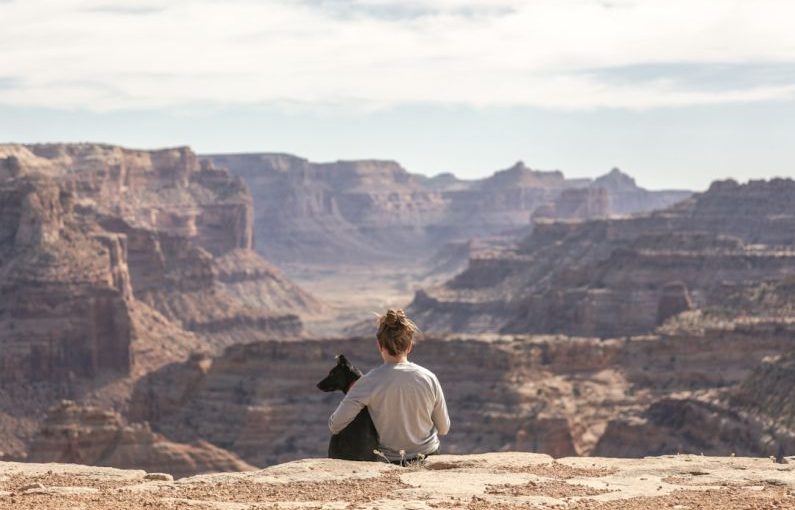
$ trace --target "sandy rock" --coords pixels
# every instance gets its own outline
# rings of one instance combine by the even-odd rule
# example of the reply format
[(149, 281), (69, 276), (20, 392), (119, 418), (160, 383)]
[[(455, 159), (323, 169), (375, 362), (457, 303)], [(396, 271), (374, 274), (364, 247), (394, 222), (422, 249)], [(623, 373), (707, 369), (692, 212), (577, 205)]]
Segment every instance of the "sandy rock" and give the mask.
[(186, 444), (175, 443), (139, 424), (127, 425), (117, 413), (92, 406), (82, 406), (70, 401), (64, 401), (50, 409), (41, 429), (33, 439), (27, 460), (31, 462), (73, 462), (91, 465), (106, 465), (124, 468), (140, 468), (153, 471), (157, 469), (168, 470), (170, 474), (152, 471), (143, 477), (147, 480), (173, 481), (174, 476), (184, 476), (198, 473), (222, 471), (244, 471), (255, 469), (241, 460), (234, 454), (205, 442)]
[(172, 475), (165, 473), (147, 473), (144, 477), (145, 480), (162, 481), (172, 481), (175, 479)]
[[(287, 509), (339, 509), (353, 507), (364, 509), (495, 508), (515, 509), (544, 506), (561, 506), (574, 510), (590, 508), (608, 509), (709, 508), (791, 508), (795, 503), (795, 472), (763, 459), (672, 456), (630, 460), (603, 458), (568, 458), (555, 461), (542, 455), (515, 453), (496, 453), (470, 456), (441, 456), (424, 467), (405, 468), (377, 463), (356, 463), (323, 459), (307, 459), (273, 467), (259, 472), (190, 477), (168, 485), (157, 482), (141, 482), (131, 476), (126, 483), (111, 482), (98, 467), (95, 473), (73, 478), (72, 488), (91, 487), (93, 491), (72, 490), (16, 496), (0, 492), (0, 508), (15, 498), (18, 508), (62, 508), (77, 507), (92, 510), (114, 504), (132, 508), (180, 505), (188, 507), (243, 510), (261, 508), (265, 505)], [(68, 481), (69, 466), (49, 465), (50, 476)], [(39, 471), (17, 473), (16, 483), (33, 476)], [(127, 490), (136, 486), (147, 486), (148, 490)], [(0, 463), (0, 473), (6, 467)]]

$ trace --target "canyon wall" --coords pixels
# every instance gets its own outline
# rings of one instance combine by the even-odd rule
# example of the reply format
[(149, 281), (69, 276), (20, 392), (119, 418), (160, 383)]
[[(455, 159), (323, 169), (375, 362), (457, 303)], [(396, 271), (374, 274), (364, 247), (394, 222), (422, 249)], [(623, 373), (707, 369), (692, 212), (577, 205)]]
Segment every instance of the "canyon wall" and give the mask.
[(112, 234), (87, 232), (81, 229), (72, 215), (73, 198), (48, 177), (19, 178), (14, 184), (0, 183), (0, 224), (2, 228), (0, 247), (0, 365), (0, 382), (59, 381), (71, 376), (94, 377), (105, 371), (127, 373), (132, 363), (130, 348), (133, 336), (130, 307), (132, 291), (126, 267), (124, 240)]
[(39, 145), (0, 145), (0, 425), (0, 452), (23, 459), (29, 442), (41, 423), (48, 407), (60, 398), (94, 401), (104, 406), (123, 409), (134, 379), (163, 365), (187, 358), (193, 351), (221, 352), (227, 345), (254, 340), (299, 338), (304, 332), (300, 315), (314, 313), (324, 306), (252, 250), (252, 198), (241, 179), (199, 161), (189, 148), (142, 151), (97, 144), (43, 144)]
[[(198, 159), (188, 148), (143, 151), (98, 144), (42, 144), (38, 145), (2, 145), (0, 151), (6, 168), (13, 168), (6, 181), (11, 189), (26, 175), (46, 176), (70, 202), (70, 213), (88, 234), (108, 246), (120, 263), (113, 269), (115, 278), (125, 279), (126, 292), (138, 302), (146, 304), (183, 328), (205, 337), (211, 346), (229, 345), (245, 337), (264, 338), (276, 334), (301, 335), (300, 314), (316, 312), (322, 305), (252, 251), (253, 215), (251, 195), (241, 179)], [(55, 224), (41, 236), (54, 236), (60, 227)]]
[(642, 215), (584, 221), (553, 221), (539, 218), (531, 235), (512, 247), (472, 257), (467, 269), (443, 284), (418, 291), (410, 310), (424, 331), (453, 332), (555, 333), (608, 337), (649, 333), (671, 316), (688, 309), (722, 305), (726, 297), (746, 287), (787, 278), (795, 261), (795, 239), (792, 234), (795, 212), (792, 201), (785, 198), (795, 191), (794, 181), (777, 179), (740, 185), (732, 181), (715, 183), (705, 192), (666, 209)]
[[(704, 438), (714, 437), (708, 448), (678, 439), (683, 435), (664, 429), (646, 437), (649, 428), (638, 427), (638, 421), (649, 416), (666, 416), (666, 401), (701, 398), (706, 406), (720, 407), (726, 392), (740, 386), (767, 357), (792, 348), (793, 328), (773, 327), (766, 323), (712, 323), (695, 317), (685, 326), (667, 328), (654, 335), (607, 340), (561, 336), (473, 335), (423, 338), (411, 358), (435, 372), (442, 383), (453, 423), (450, 434), (442, 440), (444, 452), (461, 453), (512, 450), (541, 452), (556, 456), (599, 454), (636, 456), (681, 452), (725, 454), (767, 455), (764, 430), (740, 425), (718, 435), (725, 420), (699, 421), (685, 420), (688, 427), (702, 427)], [(292, 459), (324, 455), (328, 444), (327, 418), (343, 395), (321, 393), (314, 386), (334, 366), (334, 356), (342, 353), (363, 370), (381, 363), (370, 339), (254, 343), (230, 347), (223, 355), (199, 357), (163, 368), (138, 381), (130, 407), (130, 419), (151, 422), (153, 429), (178, 442), (204, 440), (234, 452), (251, 464), (262, 466)]]
[(599, 179), (568, 179), (559, 171), (532, 170), (520, 162), (487, 178), (463, 181), (450, 174), (441, 174), (432, 178), (410, 173), (393, 161), (369, 160), (314, 163), (288, 154), (230, 154), (202, 156), (214, 164), (225, 167), (246, 181), (253, 193), (257, 250), (276, 262), (331, 266), (342, 263), (371, 263), (387, 261), (413, 261), (426, 259), (448, 242), (458, 242), (530, 226), (530, 217), (538, 210), (555, 217), (600, 217), (608, 214), (645, 211), (670, 205), (689, 196), (688, 192), (672, 191), (650, 192), (636, 186), (633, 180), (616, 170)]
[(70, 463), (164, 472), (180, 477), (198, 473), (244, 471), (255, 469), (233, 454), (205, 442), (198, 442), (191, 444), (181, 444), (166, 440), (163, 436), (152, 432), (146, 425), (125, 425), (121, 417), (116, 413), (91, 406), (82, 406), (70, 401), (62, 401), (52, 407), (38, 432), (32, 440), (26, 462), (47, 462)]

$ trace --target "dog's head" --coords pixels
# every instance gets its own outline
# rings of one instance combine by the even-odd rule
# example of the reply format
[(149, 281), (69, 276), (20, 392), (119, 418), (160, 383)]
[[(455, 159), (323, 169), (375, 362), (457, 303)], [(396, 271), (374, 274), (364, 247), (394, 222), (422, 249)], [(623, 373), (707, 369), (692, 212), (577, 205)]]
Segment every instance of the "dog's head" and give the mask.
[(336, 357), (337, 363), (330, 371), (327, 377), (322, 380), (317, 384), (317, 388), (324, 392), (341, 391), (346, 393), (352, 384), (362, 376), (361, 371), (351, 364), (344, 355), (341, 354)]

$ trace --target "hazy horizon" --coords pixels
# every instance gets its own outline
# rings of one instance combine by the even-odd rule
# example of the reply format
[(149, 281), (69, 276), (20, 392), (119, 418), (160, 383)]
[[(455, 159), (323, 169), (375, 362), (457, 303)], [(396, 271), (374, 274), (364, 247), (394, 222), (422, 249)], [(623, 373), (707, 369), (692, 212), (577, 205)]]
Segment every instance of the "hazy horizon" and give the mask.
[(787, 22), (795, 16), (795, 6), (783, 0), (744, 1), (672, 0), (320, 0), (316, 1), (106, 0), (0, 0), (0, 16), (6, 23), (0, 41), (0, 140), (19, 143), (92, 141), (144, 148), (190, 144), (198, 153), (241, 152), (284, 152), (319, 161), (378, 158), (397, 161), (410, 171), (430, 175), (448, 171), (467, 179), (480, 178), (521, 160), (533, 169), (559, 169), (570, 177), (596, 177), (617, 166), (649, 189), (677, 188), (704, 189), (715, 179), (746, 179), (794, 176), (795, 152), (795, 34)]

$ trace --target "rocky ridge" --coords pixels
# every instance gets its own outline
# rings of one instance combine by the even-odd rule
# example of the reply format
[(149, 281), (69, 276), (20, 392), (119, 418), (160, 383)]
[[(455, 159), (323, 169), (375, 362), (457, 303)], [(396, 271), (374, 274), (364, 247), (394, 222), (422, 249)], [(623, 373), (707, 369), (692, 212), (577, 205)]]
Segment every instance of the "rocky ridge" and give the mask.
[(237, 472), (255, 469), (233, 454), (203, 441), (190, 444), (175, 443), (150, 430), (146, 424), (126, 425), (118, 413), (91, 406), (82, 406), (70, 401), (63, 401), (51, 408), (42, 425), (32, 440), (26, 462), (39, 462), (75, 463), (96, 466), (142, 469), (150, 471), (164, 471), (176, 477), (183, 477), (191, 474), (213, 472)]
[[(792, 269), (795, 240), (791, 235), (795, 214), (790, 197), (795, 190), (795, 181), (778, 179), (770, 181), (755, 181), (742, 185), (732, 181), (714, 183), (709, 190), (664, 210), (635, 216), (584, 221), (537, 221), (532, 234), (511, 248), (478, 254), (470, 260), (468, 268), (442, 285), (418, 291), (410, 311), (425, 331), (467, 332), (548, 333), (608, 337), (643, 334), (652, 331), (670, 317), (692, 308), (720, 307), (726, 298), (747, 288), (786, 278)], [(730, 313), (744, 313), (740, 307)]]
[[(10, 198), (4, 202), (4, 250), (9, 263), (4, 272), (13, 281), (25, 273), (19, 265), (42, 263), (26, 272), (40, 271), (40, 284), (73, 278), (80, 282), (77, 272), (94, 258), (107, 267), (94, 267), (92, 275), (114, 287), (126, 306), (147, 305), (183, 329), (196, 333), (212, 347), (241, 341), (241, 337), (298, 336), (302, 326), (296, 314), (316, 312), (320, 304), (252, 251), (253, 216), (250, 196), (243, 182), (226, 171), (201, 163), (188, 148), (141, 151), (96, 144), (0, 145), (3, 167), (11, 169), (2, 184)], [(45, 263), (38, 252), (56, 246), (63, 261)], [(14, 296), (21, 298), (26, 289), (14, 282)], [(112, 330), (105, 337), (118, 337)], [(98, 312), (106, 318), (115, 314)], [(99, 257), (90, 252), (104, 251)]]
[(252, 190), (254, 201), (256, 239), (268, 239), (256, 248), (267, 257), (279, 263), (298, 263), (328, 267), (334, 265), (424, 260), (448, 242), (460, 242), (509, 230), (529, 228), (531, 215), (540, 208), (545, 215), (582, 218), (650, 210), (670, 205), (689, 196), (690, 192), (676, 191), (651, 192), (635, 186), (634, 180), (617, 170), (599, 179), (567, 179), (560, 171), (540, 171), (529, 168), (522, 162), (480, 180), (462, 180), (449, 173), (430, 178), (410, 173), (393, 161), (368, 160), (315, 163), (289, 154), (204, 154), (206, 159), (242, 177)]
[(63, 397), (123, 411), (135, 380), (143, 374), (202, 350), (217, 352), (231, 344), (254, 340), (299, 338), (304, 332), (299, 314), (312, 313), (323, 306), (252, 250), (252, 199), (244, 183), (226, 171), (201, 163), (188, 148), (143, 151), (97, 144), (0, 145), (0, 387), (0, 451), (11, 458), (23, 458), (49, 406)]
[[(795, 429), (787, 423), (788, 390), (795, 378), (783, 383), (776, 374), (768, 381), (757, 373), (767, 358), (792, 349), (793, 325), (750, 319), (729, 321), (682, 316), (678, 325), (670, 324), (651, 335), (606, 340), (558, 335), (476, 335), (426, 336), (415, 349), (412, 359), (436, 373), (444, 388), (454, 427), (444, 441), (444, 453), (470, 453), (510, 450), (541, 452), (558, 457), (573, 455), (636, 456), (682, 453), (766, 456), (794, 450)], [(261, 466), (305, 457), (325, 455), (328, 438), (326, 419), (342, 396), (321, 393), (313, 386), (332, 366), (335, 354), (343, 353), (363, 370), (380, 363), (368, 339), (254, 343), (231, 347), (220, 357), (199, 357), (155, 371), (138, 383), (129, 409), (132, 419), (151, 422), (153, 429), (181, 442), (202, 439), (232, 451), (251, 464)], [(780, 402), (761, 409), (728, 405), (738, 388), (763, 388), (776, 384)]]

